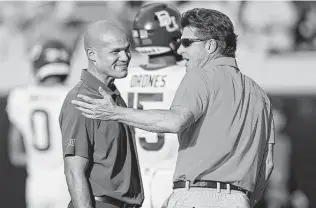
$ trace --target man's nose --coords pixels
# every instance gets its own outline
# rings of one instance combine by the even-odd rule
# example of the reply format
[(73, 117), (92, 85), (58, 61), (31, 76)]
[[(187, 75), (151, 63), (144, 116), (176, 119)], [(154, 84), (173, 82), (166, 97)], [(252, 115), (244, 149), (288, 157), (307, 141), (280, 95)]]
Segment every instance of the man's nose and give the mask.
[(124, 61), (128, 61), (130, 58), (130, 53), (125, 51), (121, 51), (120, 54), (120, 60)]
[(177, 53), (180, 55), (182, 55), (183, 51), (183, 47), (181, 43), (178, 49), (177, 48)]

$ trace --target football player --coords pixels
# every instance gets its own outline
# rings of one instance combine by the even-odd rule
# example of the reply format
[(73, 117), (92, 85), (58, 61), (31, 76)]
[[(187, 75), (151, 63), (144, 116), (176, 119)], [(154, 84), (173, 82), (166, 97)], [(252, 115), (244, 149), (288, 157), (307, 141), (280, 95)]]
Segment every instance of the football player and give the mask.
[(68, 89), (64, 84), (70, 72), (70, 53), (62, 43), (58, 41), (53, 40), (34, 46), (31, 52), (31, 60), (36, 83), (33, 85), (15, 88), (9, 94), (6, 108), (11, 125), (9, 136), (9, 157), (13, 165), (23, 166), (26, 165), (28, 175), (26, 183), (26, 202), (28, 208), (56, 208), (67, 207), (70, 200), (65, 178), (63, 172), (62, 141), (58, 121), (59, 112)]
[[(181, 35), (180, 30), (180, 15), (179, 11), (169, 5), (162, 3), (150, 3), (141, 7), (134, 19), (132, 32), (135, 46), (135, 50), (148, 56), (148, 63), (134, 67), (129, 68), (128, 76), (124, 79), (115, 80), (115, 83), (129, 107), (141, 109), (169, 109), (177, 89), (186, 71), (184, 64), (177, 62), (182, 59), (176, 52)], [(172, 192), (172, 177), (175, 166), (178, 149), (178, 140), (176, 134), (160, 134), (148, 132), (140, 129), (135, 129), (136, 144), (140, 162), (145, 192), (145, 200), (142, 207), (161, 207), (164, 201)]]

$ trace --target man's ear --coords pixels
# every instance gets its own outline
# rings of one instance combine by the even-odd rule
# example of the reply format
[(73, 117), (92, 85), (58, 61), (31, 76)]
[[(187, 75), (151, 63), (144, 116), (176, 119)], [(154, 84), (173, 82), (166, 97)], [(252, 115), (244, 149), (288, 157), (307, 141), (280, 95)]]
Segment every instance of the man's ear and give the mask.
[(207, 53), (211, 54), (215, 52), (216, 51), (218, 47), (218, 43), (215, 41), (217, 40), (211, 39), (207, 41), (206, 46)]
[(88, 48), (86, 51), (87, 53), (88, 59), (94, 62), (96, 62), (96, 51), (93, 49), (92, 48)]

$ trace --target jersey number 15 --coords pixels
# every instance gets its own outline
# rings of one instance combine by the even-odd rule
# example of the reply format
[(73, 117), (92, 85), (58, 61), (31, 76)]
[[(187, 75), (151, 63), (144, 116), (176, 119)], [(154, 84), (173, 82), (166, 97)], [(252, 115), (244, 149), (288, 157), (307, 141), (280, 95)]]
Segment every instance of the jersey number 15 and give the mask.
[[(144, 107), (141, 103), (145, 104), (146, 102), (149, 103), (160, 103), (160, 105), (163, 101), (163, 93), (128, 93), (128, 107), (133, 108), (133, 107), (139, 109), (143, 110), (145, 108)], [(163, 146), (165, 142), (165, 135), (162, 133), (152, 133), (157, 135), (157, 142), (147, 142), (145, 137), (139, 137), (139, 141), (142, 148), (148, 151), (156, 151), (160, 150)]]

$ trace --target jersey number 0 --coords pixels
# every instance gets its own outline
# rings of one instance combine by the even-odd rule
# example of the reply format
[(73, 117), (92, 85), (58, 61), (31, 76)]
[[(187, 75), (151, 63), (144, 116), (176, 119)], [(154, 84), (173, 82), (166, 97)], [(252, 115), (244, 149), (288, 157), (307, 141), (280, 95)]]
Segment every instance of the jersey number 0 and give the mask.
[(38, 150), (41, 151), (45, 151), (49, 149), (50, 147), (50, 135), (49, 120), (48, 113), (44, 110), (34, 110), (31, 115), (31, 123), (32, 135), (32, 139), (33, 147)]

